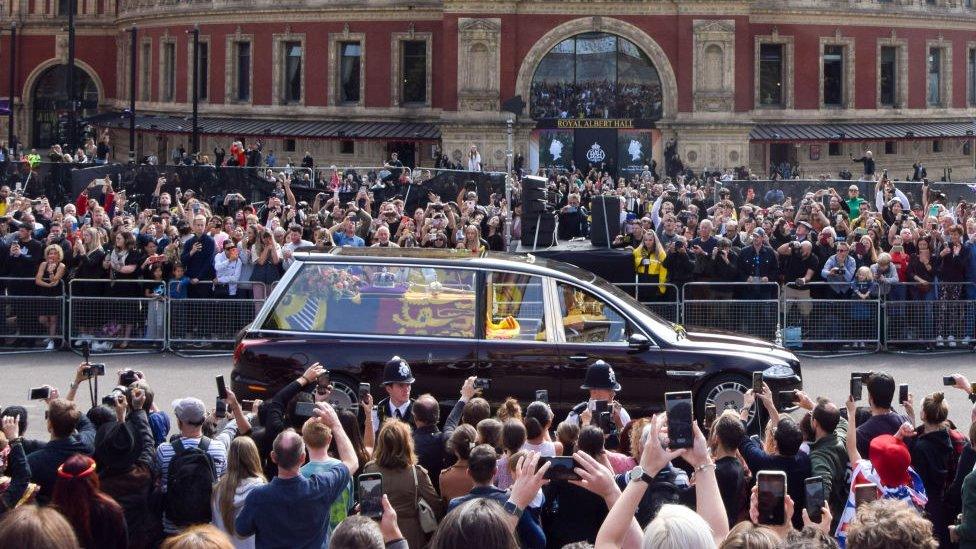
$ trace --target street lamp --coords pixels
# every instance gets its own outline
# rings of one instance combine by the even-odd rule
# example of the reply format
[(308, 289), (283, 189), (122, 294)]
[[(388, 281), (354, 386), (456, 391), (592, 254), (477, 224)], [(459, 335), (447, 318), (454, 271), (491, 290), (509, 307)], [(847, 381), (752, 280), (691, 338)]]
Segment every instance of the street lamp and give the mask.
[(503, 240), (506, 251), (509, 251), (511, 238), (512, 222), (512, 212), (511, 189), (514, 182), (512, 174), (513, 166), (513, 130), (514, 120), (509, 117), (506, 121), (507, 129), (506, 128), (507, 137), (506, 164), (507, 171), (505, 178), (505, 184), (506, 206), (507, 210), (506, 217), (506, 229), (503, 234)]
[(16, 43), (17, 25), (16, 21), (12, 21), (10, 28), (11, 31), (10, 48), (9, 73), (8, 78), (9, 82), (8, 87), (9, 92), (8, 133), (7, 145), (10, 151), (15, 151), (14, 138), (14, 102), (16, 82)]
[(136, 94), (136, 89), (137, 69), (136, 65), (137, 47), (137, 26), (132, 26), (130, 30), (130, 55), (129, 78), (129, 153), (128, 155), (130, 163), (134, 164), (136, 160), (135, 141)]
[(198, 135), (198, 114), (199, 92), (198, 84), (199, 72), (199, 25), (195, 24), (193, 29), (187, 32), (193, 34), (192, 82), (192, 120), (190, 149), (192, 154), (199, 154)]
[(68, 32), (67, 89), (69, 104), (68, 137), (68, 141), (70, 148), (69, 153), (74, 155), (74, 149), (78, 147), (76, 132), (76, 119), (77, 109), (75, 75), (75, 13), (77, 6), (77, 0), (69, 0), (68, 5)]

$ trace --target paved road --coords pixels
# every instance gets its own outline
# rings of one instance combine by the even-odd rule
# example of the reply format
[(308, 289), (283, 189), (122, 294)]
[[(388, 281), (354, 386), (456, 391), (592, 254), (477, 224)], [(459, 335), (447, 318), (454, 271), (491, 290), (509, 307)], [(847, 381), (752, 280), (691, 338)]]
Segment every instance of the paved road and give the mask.
[[(897, 383), (908, 383), (918, 403), (924, 395), (941, 389), (942, 375), (960, 371), (976, 382), (976, 356), (969, 352), (956, 354), (895, 355), (881, 354), (858, 357), (803, 360), (804, 384), (810, 395), (824, 395), (838, 401), (846, 397), (850, 371), (887, 370), (894, 376)], [(172, 399), (187, 396), (195, 396), (209, 403), (216, 398), (214, 376), (221, 374), (229, 376), (231, 361), (229, 356), (202, 358), (182, 358), (168, 354), (120, 355), (99, 356), (98, 361), (106, 362), (109, 374), (124, 366), (142, 370), (155, 391), (157, 403), (169, 413)], [(58, 387), (64, 394), (80, 359), (77, 355), (67, 352), (0, 355), (3, 375), (0, 385), (0, 405), (18, 404), (27, 405), (29, 413), (29, 437), (45, 437), (43, 410), (39, 403), (26, 401), (29, 388), (48, 383)], [(963, 429), (968, 429), (971, 405), (960, 390), (947, 391), (951, 419)], [(109, 390), (115, 376), (107, 375), (99, 388), (102, 396)], [(79, 392), (78, 402), (88, 404), (87, 386), (83, 385)]]

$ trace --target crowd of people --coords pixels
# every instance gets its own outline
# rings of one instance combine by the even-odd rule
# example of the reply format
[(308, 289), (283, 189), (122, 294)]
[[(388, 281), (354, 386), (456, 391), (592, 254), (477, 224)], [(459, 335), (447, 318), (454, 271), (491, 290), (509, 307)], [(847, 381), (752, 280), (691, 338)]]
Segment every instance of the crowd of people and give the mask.
[[(691, 426), (691, 439), (679, 449), (669, 435), (669, 413), (632, 419), (624, 407), (625, 384), (603, 360), (589, 365), (577, 407), (558, 419), (546, 401), (522, 402), (478, 388), (475, 376), (464, 381), (458, 395), (412, 395), (413, 369), (395, 356), (384, 367), (381, 400), (364, 390), (355, 408), (336, 409), (328, 403), (333, 389), (330, 372), (317, 362), (265, 401), (241, 400), (226, 387), (212, 410), (197, 398), (179, 398), (169, 407), (155, 401), (151, 382), (141, 371), (118, 370), (118, 382), (102, 400), (91, 390), (92, 364), (81, 363), (64, 396), (50, 384), (37, 389), (44, 402), (48, 441), (25, 438), (30, 418), (24, 405), (8, 404), (0, 413), (0, 548), (230, 548), (265, 547), (394, 548), (638, 547), (666, 549), (885, 548), (976, 547), (976, 425), (964, 432), (950, 422), (943, 393), (930, 394), (919, 400), (884, 371), (851, 374), (866, 387), (866, 407), (853, 392), (838, 399), (795, 393), (796, 411), (788, 414), (767, 387), (745, 393), (741, 409), (726, 409)], [(955, 373), (950, 379), (976, 403), (968, 378)], [(765, 475), (781, 476), (780, 493), (755, 480)], [(76, 397), (87, 382), (92, 403), (84, 407)], [(445, 421), (439, 416), (444, 402), (455, 401)], [(818, 497), (806, 489), (811, 482), (821, 487)]]
[[(560, 213), (560, 232), (568, 237), (586, 236), (591, 229), (593, 197), (608, 194), (620, 200), (619, 236), (612, 240), (612, 247), (631, 250), (637, 281), (662, 286), (641, 292), (641, 301), (675, 301), (689, 282), (713, 282), (714, 288), (697, 287), (695, 299), (775, 299), (777, 294), (770, 284), (779, 283), (786, 298), (802, 301), (822, 299), (877, 302), (880, 297), (894, 302), (923, 301), (934, 305), (897, 327), (905, 339), (928, 338), (936, 346), (972, 345), (974, 336), (973, 314), (963, 301), (976, 299), (976, 208), (964, 199), (952, 201), (924, 180), (916, 202), (884, 173), (877, 173), (869, 152), (853, 162), (865, 163), (864, 181), (840, 189), (826, 184), (793, 197), (790, 189), (775, 187), (762, 194), (750, 187), (740, 196), (726, 185), (729, 172), (690, 179), (683, 175), (657, 182), (648, 169), (628, 180), (594, 170), (585, 176), (580, 172), (550, 175), (550, 196)], [(869, 318), (858, 306), (819, 308), (811, 319), (811, 305), (805, 303), (792, 323), (805, 330), (825, 329), (826, 324), (844, 325)], [(865, 183), (873, 189), (869, 197), (861, 194)], [(904, 309), (888, 309), (887, 315), (905, 314)], [(721, 287), (719, 283), (754, 283)]]
[(532, 83), (530, 112), (533, 119), (610, 118), (655, 119), (661, 117), (662, 103), (662, 95), (660, 83), (648, 84), (593, 80), (575, 83), (536, 81)]

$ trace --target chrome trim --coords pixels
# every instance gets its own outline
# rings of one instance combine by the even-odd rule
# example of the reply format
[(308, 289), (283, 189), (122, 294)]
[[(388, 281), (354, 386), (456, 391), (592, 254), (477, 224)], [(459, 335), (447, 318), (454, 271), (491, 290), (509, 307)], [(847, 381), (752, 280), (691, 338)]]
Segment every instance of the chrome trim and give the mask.
[(689, 377), (697, 379), (705, 376), (708, 373), (701, 371), (683, 371), (667, 370), (665, 375), (676, 377)]
[[(454, 338), (423, 336), (361, 334), (326, 332), (311, 332), (288, 330), (257, 329), (245, 335), (245, 339), (259, 339), (264, 334), (295, 336), (299, 336), (306, 339), (316, 339), (320, 337), (363, 339), (387, 340), (391, 339), (409, 341), (445, 341), (480, 343), (487, 341), (503, 341), (501, 340), (482, 340), (471, 338)], [(513, 340), (503, 340), (510, 343)], [(524, 342), (527, 343), (538, 343), (536, 342)]]

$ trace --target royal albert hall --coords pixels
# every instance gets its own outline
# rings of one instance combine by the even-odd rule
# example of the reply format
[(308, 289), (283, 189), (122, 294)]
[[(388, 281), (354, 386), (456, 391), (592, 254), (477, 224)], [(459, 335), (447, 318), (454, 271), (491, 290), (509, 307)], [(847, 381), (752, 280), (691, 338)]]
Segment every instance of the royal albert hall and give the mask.
[[(799, 166), (806, 176), (855, 168), (848, 157), (871, 149), (879, 163), (901, 178), (921, 159), (932, 173), (951, 166), (954, 181), (973, 177), (973, 115), (976, 110), (976, 11), (971, 0), (617, 0), (77, 0), (75, 62), (78, 117), (111, 131), (115, 160), (128, 158), (128, 97), (136, 92), (136, 154), (155, 154), (164, 162), (173, 148), (190, 143), (194, 27), (199, 30), (197, 89), (201, 151), (206, 152), (237, 139), (261, 140), (282, 164), (309, 151), (319, 165), (376, 166), (396, 151), (408, 165), (431, 166), (440, 151), (459, 160), (472, 144), (479, 146), (486, 169), (505, 167), (509, 126), (526, 167), (584, 165), (597, 160), (620, 170), (633, 170), (654, 160), (662, 165), (665, 147), (672, 138), (685, 165), (696, 169), (747, 166), (761, 173), (784, 162)], [(27, 148), (45, 149), (57, 140), (57, 123), (68, 104), (68, 0), (2, 0), (0, 27), (0, 94), (14, 110), (16, 135)], [(15, 60), (10, 59), (11, 25), (16, 24)], [(10, 91), (11, 60), (17, 65)], [(134, 56), (136, 79), (129, 76)]]

